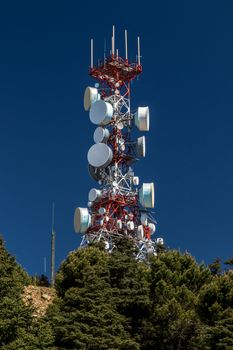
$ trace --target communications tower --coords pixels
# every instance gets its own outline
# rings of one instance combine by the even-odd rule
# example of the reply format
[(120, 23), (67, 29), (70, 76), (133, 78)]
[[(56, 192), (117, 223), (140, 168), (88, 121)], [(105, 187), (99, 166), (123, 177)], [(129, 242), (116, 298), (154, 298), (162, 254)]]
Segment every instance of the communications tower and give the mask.
[(156, 222), (151, 213), (151, 209), (154, 208), (154, 186), (153, 182), (139, 184), (139, 177), (135, 175), (132, 167), (133, 163), (145, 156), (145, 136), (140, 136), (134, 141), (131, 137), (131, 131), (135, 127), (140, 131), (149, 131), (149, 107), (140, 107), (135, 111), (131, 111), (130, 90), (130, 84), (142, 71), (140, 51), (140, 39), (137, 37), (137, 47), (138, 51), (136, 63), (129, 62), (128, 57), (127, 30), (125, 33), (125, 57), (120, 56), (118, 51), (115, 47), (115, 28), (113, 25), (112, 39), (110, 55), (94, 65), (93, 50), (93, 38), (91, 42), (91, 62), (89, 72), (90, 76), (96, 80), (94, 87), (87, 87), (84, 96), (84, 109), (89, 112), (90, 121), (97, 126), (93, 136), (95, 144), (91, 146), (87, 154), (89, 175), (95, 180), (97, 186), (89, 191), (88, 200), (88, 208), (76, 208), (74, 218), (75, 232), (83, 234), (81, 247), (101, 240), (105, 242), (106, 250), (111, 252), (114, 248), (114, 237), (130, 237), (138, 249), (137, 260), (144, 260), (150, 255), (156, 255), (156, 249), (157, 243), (164, 244), (160, 237), (152, 241), (151, 236), (156, 232)]

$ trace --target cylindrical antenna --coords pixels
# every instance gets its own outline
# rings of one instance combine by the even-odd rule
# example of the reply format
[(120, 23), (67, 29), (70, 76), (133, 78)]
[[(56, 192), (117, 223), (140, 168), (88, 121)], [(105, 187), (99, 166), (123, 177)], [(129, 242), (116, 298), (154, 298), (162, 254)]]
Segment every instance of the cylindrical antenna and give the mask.
[(115, 52), (115, 27), (113, 24), (112, 38), (112, 55), (114, 58)]
[(55, 237), (54, 224), (55, 206), (53, 202), (52, 207), (52, 228), (51, 245), (51, 287), (53, 287), (54, 289), (55, 283)]
[(118, 61), (118, 53), (119, 53), (118, 49), (116, 49), (116, 58)]
[(142, 64), (141, 63), (140, 58), (140, 37), (137, 38), (138, 48), (138, 65)]
[(91, 68), (93, 68), (93, 39), (91, 39)]
[(128, 60), (128, 45), (127, 34), (127, 30), (125, 30), (125, 58), (127, 62)]

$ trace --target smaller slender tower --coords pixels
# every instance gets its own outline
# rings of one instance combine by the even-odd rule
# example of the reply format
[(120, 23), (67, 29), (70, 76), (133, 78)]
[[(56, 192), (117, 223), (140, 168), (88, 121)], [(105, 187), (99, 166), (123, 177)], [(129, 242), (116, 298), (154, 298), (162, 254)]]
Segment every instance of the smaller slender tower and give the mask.
[(55, 237), (54, 224), (55, 206), (53, 202), (52, 207), (52, 225), (51, 242), (51, 287), (54, 288), (55, 284)]

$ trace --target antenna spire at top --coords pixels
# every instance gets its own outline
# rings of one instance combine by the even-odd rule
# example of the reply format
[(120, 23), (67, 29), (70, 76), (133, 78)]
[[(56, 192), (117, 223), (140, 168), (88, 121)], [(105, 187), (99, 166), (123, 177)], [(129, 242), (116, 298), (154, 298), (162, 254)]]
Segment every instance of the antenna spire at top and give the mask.
[(93, 54), (93, 39), (91, 39), (91, 68), (93, 68), (93, 59), (94, 61)]
[(115, 25), (113, 25), (112, 32), (112, 55), (114, 58), (115, 52)]
[(140, 37), (137, 38), (138, 48), (138, 65), (142, 64), (141, 63), (140, 48)]
[(125, 30), (125, 58), (127, 62), (128, 60), (128, 43), (127, 34), (127, 30)]

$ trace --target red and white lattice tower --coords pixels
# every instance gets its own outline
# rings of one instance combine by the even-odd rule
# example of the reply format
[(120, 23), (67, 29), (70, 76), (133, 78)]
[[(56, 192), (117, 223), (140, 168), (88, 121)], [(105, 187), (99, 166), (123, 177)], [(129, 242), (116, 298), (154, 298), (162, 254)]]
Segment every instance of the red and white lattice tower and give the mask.
[(104, 61), (94, 65), (93, 56), (93, 40), (91, 40), (91, 55), (90, 76), (97, 80), (94, 87), (87, 87), (84, 96), (84, 110), (89, 111), (90, 121), (97, 127), (94, 133), (94, 145), (88, 150), (89, 175), (99, 184), (98, 188), (92, 188), (89, 192), (88, 208), (76, 208), (74, 219), (75, 232), (83, 234), (81, 246), (85, 246), (93, 242), (104, 241), (107, 250), (112, 251), (114, 247), (114, 237), (130, 237), (138, 249), (137, 259), (143, 260), (152, 254), (156, 254), (157, 243), (163, 243), (163, 239), (152, 240), (151, 236), (156, 232), (156, 222), (149, 210), (154, 207), (154, 183), (143, 183), (139, 188), (139, 178), (133, 173), (132, 164), (140, 158), (145, 156), (145, 135), (133, 140), (131, 138), (131, 129), (136, 126), (141, 131), (149, 131), (149, 107), (138, 107), (135, 113), (131, 111), (130, 100), (130, 84), (142, 71), (140, 52), (140, 41), (138, 37), (138, 51), (136, 63), (130, 63), (128, 59), (127, 36), (127, 31), (125, 31), (125, 58), (120, 57), (115, 47), (115, 29), (113, 25), (112, 46), (110, 57), (104, 57)]

